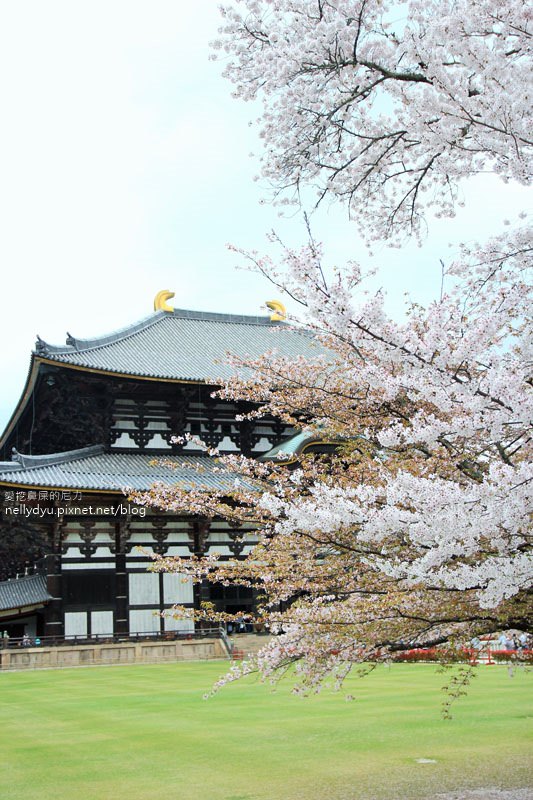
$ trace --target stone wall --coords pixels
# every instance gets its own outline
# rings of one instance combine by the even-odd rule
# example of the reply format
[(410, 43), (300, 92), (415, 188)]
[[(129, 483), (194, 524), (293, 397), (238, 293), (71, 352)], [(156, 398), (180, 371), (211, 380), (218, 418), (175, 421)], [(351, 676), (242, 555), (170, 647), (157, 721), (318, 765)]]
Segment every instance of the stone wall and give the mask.
[(0, 650), (0, 669), (5, 670), (12, 670), (54, 668), (100, 665), (167, 662), (189, 660), (200, 660), (229, 658), (224, 643), (219, 639), (206, 638), (201, 640), (181, 641), (141, 641), (137, 642), (127, 641), (109, 644), (68, 645), (52, 647), (10, 648)]

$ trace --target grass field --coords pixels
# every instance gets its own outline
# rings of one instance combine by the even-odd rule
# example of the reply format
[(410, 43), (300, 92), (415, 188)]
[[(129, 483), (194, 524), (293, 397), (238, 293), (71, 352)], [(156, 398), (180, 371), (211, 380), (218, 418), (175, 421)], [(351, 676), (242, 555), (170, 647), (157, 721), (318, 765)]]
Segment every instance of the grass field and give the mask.
[[(465, 786), (524, 786), (533, 771), (531, 709), (533, 674), (518, 670), (511, 679), (504, 666), (481, 667), (467, 695), (455, 707), (453, 721), (444, 721), (440, 715), (442, 677), (429, 665), (396, 665), (380, 668), (363, 680), (351, 677), (342, 693), (326, 692), (306, 700), (291, 695), (289, 682), (275, 691), (251, 679), (230, 686), (207, 702), (201, 697), (227, 666), (220, 661), (0, 674), (0, 797), (4, 800), (259, 800), (340, 800), (431, 797), (437, 792)], [(354, 702), (345, 702), (347, 692), (356, 696)], [(429, 759), (436, 763), (419, 763), (416, 759)]]

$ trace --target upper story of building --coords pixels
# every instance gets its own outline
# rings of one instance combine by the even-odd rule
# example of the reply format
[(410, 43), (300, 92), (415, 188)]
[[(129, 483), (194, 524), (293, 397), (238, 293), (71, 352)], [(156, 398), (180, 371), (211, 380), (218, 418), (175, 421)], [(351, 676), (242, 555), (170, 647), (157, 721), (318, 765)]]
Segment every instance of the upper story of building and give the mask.
[(201, 448), (195, 441), (176, 442), (174, 438), (190, 434), (209, 448), (215, 447), (224, 453), (238, 452), (258, 456), (272, 448), (292, 431), (273, 417), (250, 421), (237, 418), (251, 408), (251, 404), (231, 402), (212, 396), (218, 385), (233, 376), (250, 377), (251, 371), (230, 361), (230, 355), (247, 362), (272, 351), (281, 356), (316, 358), (324, 355), (324, 349), (309, 332), (285, 323), (282, 305), (271, 300), (272, 315), (262, 317), (173, 309), (166, 302), (172, 293), (163, 291), (156, 298), (153, 314), (127, 327), (94, 339), (80, 339), (68, 333), (64, 346), (52, 345), (38, 338), (21, 398), (0, 440), (0, 460), (10, 460), (13, 449), (31, 455), (42, 455), (99, 445), (107, 452), (155, 454), (193, 454)]

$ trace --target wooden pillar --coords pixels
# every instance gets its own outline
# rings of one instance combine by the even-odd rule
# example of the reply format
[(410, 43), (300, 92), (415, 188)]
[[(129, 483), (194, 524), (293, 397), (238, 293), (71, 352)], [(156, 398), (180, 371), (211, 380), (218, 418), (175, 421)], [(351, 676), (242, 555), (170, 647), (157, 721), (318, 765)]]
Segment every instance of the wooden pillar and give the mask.
[[(195, 555), (204, 555), (207, 551), (209, 534), (211, 523), (211, 518), (197, 519), (193, 524), (193, 529), (194, 551)], [(195, 609), (200, 609), (202, 602), (209, 602), (211, 598), (210, 587), (210, 582), (205, 579), (200, 583), (195, 585), (193, 589), (193, 601)]]
[(130, 516), (117, 522), (115, 526), (115, 573), (116, 577), (115, 586), (115, 600), (114, 633), (117, 636), (127, 636), (129, 632), (128, 599), (128, 579), (126, 567), (126, 550), (130, 529)]
[(51, 551), (45, 558), (47, 585), (47, 590), (52, 598), (47, 604), (44, 615), (44, 635), (48, 637), (64, 638), (63, 592), (62, 569), (61, 563), (63, 540), (63, 517), (58, 517), (54, 522), (49, 534), (51, 541)]

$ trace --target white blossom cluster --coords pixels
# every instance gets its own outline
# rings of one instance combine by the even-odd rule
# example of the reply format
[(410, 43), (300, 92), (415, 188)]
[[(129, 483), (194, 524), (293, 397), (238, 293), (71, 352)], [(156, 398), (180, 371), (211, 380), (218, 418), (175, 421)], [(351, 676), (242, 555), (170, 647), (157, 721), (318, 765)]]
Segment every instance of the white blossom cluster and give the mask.
[[(319, 333), (343, 365), (336, 389), (319, 381), (311, 368), (298, 374), (293, 363), (279, 359), (262, 365), (263, 403), (269, 384), (278, 409), (283, 407), (279, 385), (283, 381), (285, 393), (308, 380), (311, 398), (322, 396), (321, 430), (348, 441), (362, 434), (378, 448), (371, 483), (345, 486), (327, 481), (310, 486), (305, 498), (266, 493), (260, 504), (278, 519), (275, 532), (289, 537), (293, 530), (325, 534), (343, 529), (352, 530), (354, 539), (380, 547), (398, 535), (403, 545), (374, 557), (374, 566), (388, 576), (454, 589), (476, 588), (482, 606), (493, 606), (530, 586), (533, 570), (530, 527), (532, 504), (531, 421), (533, 417), (530, 348), (531, 334), (529, 270), (531, 231), (525, 226), (467, 252), (449, 270), (452, 288), (427, 309), (418, 308), (400, 325), (385, 316), (383, 295), (365, 296), (364, 281), (358, 268), (351, 267), (345, 279), (339, 273), (332, 288), (326, 285), (315, 246), (286, 256), (285, 286), (306, 308), (306, 324)], [(412, 453), (415, 460), (404, 469), (390, 469), (389, 460), (401, 453)], [(439, 470), (439, 458), (449, 464), (446, 475)], [(263, 272), (272, 271), (271, 264), (261, 261)]]
[(403, 236), (406, 228), (417, 235), (423, 230), (424, 208), (432, 207), (438, 216), (452, 216), (460, 199), (459, 180), (489, 170), (526, 184), (531, 178), (526, 155), (531, 148), (530, 110), (532, 95), (530, 8), (521, 0), (414, 0), (401, 4), (387, 0), (239, 0), (223, 8), (224, 20), (220, 39), (213, 44), (225, 63), (225, 75), (235, 84), (234, 96), (245, 100), (262, 99), (264, 111), (259, 123), (265, 144), (262, 172), (285, 201), (296, 198), (303, 183), (314, 185), (319, 201), (325, 194), (344, 199), (364, 235), (372, 239)]

